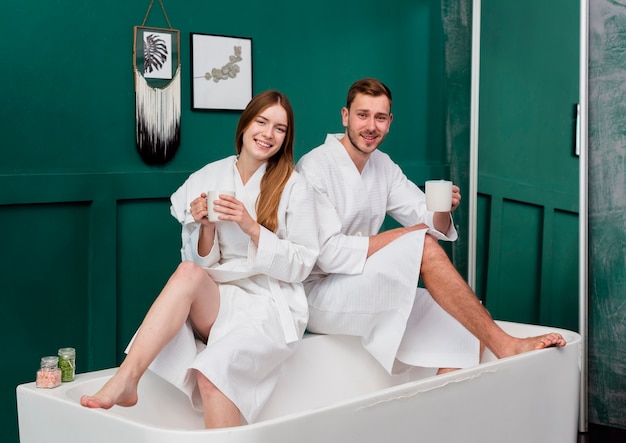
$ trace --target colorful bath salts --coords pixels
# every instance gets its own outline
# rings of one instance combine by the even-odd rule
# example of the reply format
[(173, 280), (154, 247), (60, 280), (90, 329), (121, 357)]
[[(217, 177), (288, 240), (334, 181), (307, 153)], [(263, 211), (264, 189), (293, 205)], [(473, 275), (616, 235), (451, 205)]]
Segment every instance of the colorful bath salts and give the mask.
[(58, 366), (58, 357), (54, 356), (41, 357), (41, 368), (37, 371), (36, 380), (36, 386), (39, 388), (53, 388), (59, 386), (61, 383), (61, 370)]

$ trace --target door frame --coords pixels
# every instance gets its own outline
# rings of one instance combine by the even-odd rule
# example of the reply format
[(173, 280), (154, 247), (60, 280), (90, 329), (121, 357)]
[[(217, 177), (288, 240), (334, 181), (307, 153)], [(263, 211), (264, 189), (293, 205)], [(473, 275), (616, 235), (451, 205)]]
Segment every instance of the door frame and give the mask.
[[(584, 432), (588, 430), (587, 386), (588, 300), (588, 68), (589, 0), (580, 0), (580, 5), (579, 101), (580, 105), (577, 128), (577, 142), (579, 157), (579, 320), (579, 330), (582, 340), (579, 414), (579, 431)], [(468, 244), (468, 283), (472, 289), (476, 290), (476, 265), (478, 178), (478, 144), (479, 112), (480, 58), (481, 0), (472, 0), (472, 47), (471, 70), (470, 150)]]

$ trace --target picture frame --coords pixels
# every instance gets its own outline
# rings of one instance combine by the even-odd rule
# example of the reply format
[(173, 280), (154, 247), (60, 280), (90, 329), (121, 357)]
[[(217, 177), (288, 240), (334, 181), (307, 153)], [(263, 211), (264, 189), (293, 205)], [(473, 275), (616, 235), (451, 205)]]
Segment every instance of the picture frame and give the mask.
[(191, 57), (191, 110), (242, 111), (252, 98), (253, 83), (252, 78), (252, 38), (198, 33), (190, 33)]
[(138, 26), (134, 26), (134, 38), (133, 57), (134, 65), (150, 85), (156, 87), (162, 87), (168, 84), (174, 76), (180, 64), (180, 35), (178, 30), (172, 29)]

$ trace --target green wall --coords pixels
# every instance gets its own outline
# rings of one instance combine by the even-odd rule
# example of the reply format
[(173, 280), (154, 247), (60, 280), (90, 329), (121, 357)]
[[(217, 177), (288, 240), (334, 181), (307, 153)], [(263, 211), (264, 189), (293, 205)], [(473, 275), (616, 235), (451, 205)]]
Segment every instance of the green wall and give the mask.
[[(494, 318), (578, 330), (578, 280), (571, 275), (578, 275), (578, 241), (579, 159), (574, 153), (576, 123), (573, 111), (579, 99), (580, 8), (570, 0), (529, 0), (522, 2), (495, 0), (482, 0), (481, 4), (480, 75), (478, 148), (477, 277), (477, 292)], [(559, 15), (560, 25), (555, 27), (553, 17)]]
[[(254, 92), (277, 87), (290, 96), (297, 115), (297, 155), (322, 142), (325, 131), (341, 130), (339, 111), (345, 100), (345, 93), (352, 81), (363, 76), (378, 76), (395, 91), (394, 104), (395, 120), (387, 147), (395, 146), (401, 160), (438, 163), (443, 160), (442, 39), (439, 3), (431, 0), (393, 2), (383, 8), (375, 8), (375, 3), (323, 1), (306, 13), (289, 1), (221, 3), (194, 1), (165, 3), (172, 26), (181, 31), (181, 58), (183, 73), (182, 145), (176, 157), (164, 170), (170, 171), (193, 170), (200, 164), (232, 153), (232, 136), (239, 113), (195, 112), (190, 111), (190, 72), (189, 31), (253, 38)], [(132, 61), (133, 25), (141, 25), (149, 2), (115, 0), (108, 3), (59, 1), (47, 4), (31, 0), (5, 2), (2, 52), (5, 62), (0, 78), (6, 87), (0, 116), (5, 130), (3, 136), (4, 161), (0, 163), (0, 173), (155, 172), (143, 165), (133, 148), (134, 119)], [(156, 2), (146, 23), (151, 26), (168, 27)]]
[[(190, 111), (189, 32), (252, 37), (254, 93), (276, 87), (290, 96), (296, 113), (296, 157), (322, 142), (326, 132), (341, 131), (340, 112), (348, 86), (359, 77), (378, 76), (394, 90), (394, 123), (384, 150), (396, 157), (412, 179), (421, 184), (425, 178), (450, 175), (447, 159), (453, 142), (459, 165), (467, 161), (469, 109), (469, 49), (468, 40), (459, 47), (451, 36), (468, 35), (468, 0), (400, 0), (383, 5), (371, 0), (337, 2), (322, 0), (306, 11), (303, 5), (284, 0), (272, 2), (164, 2), (173, 27), (181, 31), (182, 95), (182, 142), (176, 157), (162, 168), (143, 165), (134, 145), (134, 100), (132, 62), (133, 26), (141, 25), (149, 2), (133, 0), (101, 2), (5, 0), (0, 7), (3, 23), (0, 49), (3, 61), (0, 78), (4, 91), (0, 106), (1, 137), (0, 186), (0, 326), (6, 357), (0, 385), (0, 434), (3, 443), (18, 442), (15, 385), (33, 380), (41, 356), (52, 354), (61, 346), (76, 346), (78, 373), (114, 366), (121, 361), (122, 351), (148, 307), (179, 261), (179, 228), (169, 213), (168, 197), (190, 173), (206, 163), (234, 152), (232, 139), (239, 113)], [(157, 1), (145, 25), (168, 27)], [(464, 178), (456, 171), (453, 178), (463, 186)], [(462, 232), (467, 229), (461, 216), (457, 221)]]

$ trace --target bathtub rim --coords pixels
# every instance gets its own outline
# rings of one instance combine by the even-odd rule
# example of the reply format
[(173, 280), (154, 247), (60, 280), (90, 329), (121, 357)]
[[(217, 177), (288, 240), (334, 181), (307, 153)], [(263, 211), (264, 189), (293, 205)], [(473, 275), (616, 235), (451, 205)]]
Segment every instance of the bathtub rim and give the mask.
[[(110, 410), (84, 408), (75, 399), (68, 396), (67, 392), (82, 382), (109, 378), (119, 368), (115, 367), (77, 374), (75, 380), (52, 389), (43, 389), (35, 387), (35, 381), (16, 386), (16, 393), (19, 402), (20, 395), (29, 395), (53, 397), (79, 409), (102, 415), (105, 420), (112, 422), (121, 421), (129, 425), (163, 433), (206, 434), (219, 434), (237, 432), (251, 432), (258, 428), (274, 426), (287, 422), (300, 420), (308, 416), (328, 413), (335, 409), (344, 409), (353, 405), (358, 409), (360, 404), (408, 394), (413, 395), (426, 391), (438, 389), (450, 384), (478, 377), (485, 373), (494, 372), (494, 367), (506, 362), (512, 362), (523, 359), (535, 358), (542, 353), (551, 352), (564, 352), (568, 347), (579, 346), (581, 342), (581, 336), (576, 332), (564, 329), (545, 326), (502, 321), (495, 321), (508, 333), (520, 329), (529, 331), (530, 336), (539, 335), (549, 332), (560, 332), (568, 341), (564, 348), (549, 348), (536, 350), (507, 357), (484, 362), (479, 365), (436, 376), (422, 378), (358, 395), (346, 400), (334, 402), (325, 406), (305, 409), (234, 428), (210, 429), (188, 429), (154, 425), (132, 419), (122, 414), (109, 414)], [(321, 334), (309, 334), (305, 339), (323, 339)], [(578, 370), (580, 373), (580, 351), (578, 357)], [(155, 373), (150, 376), (159, 377)], [(119, 411), (120, 406), (115, 406)]]

